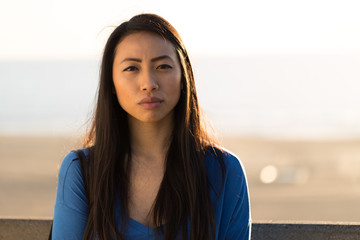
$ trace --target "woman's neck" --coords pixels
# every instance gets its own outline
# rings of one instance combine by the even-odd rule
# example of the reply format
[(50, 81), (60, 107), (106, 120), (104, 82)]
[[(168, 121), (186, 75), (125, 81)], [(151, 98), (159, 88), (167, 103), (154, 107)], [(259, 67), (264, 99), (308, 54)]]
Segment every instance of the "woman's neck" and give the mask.
[(163, 119), (162, 121), (154, 123), (145, 123), (128, 116), (130, 133), (131, 155), (131, 160), (129, 194), (129, 216), (133, 219), (147, 226), (154, 227), (153, 216), (153, 208), (165, 171), (165, 162), (166, 156), (171, 139), (173, 127), (173, 119), (171, 118)]
[(134, 119), (129, 119), (130, 137), (132, 156), (139, 160), (148, 162), (146, 164), (163, 164), (171, 141), (171, 137), (173, 128), (173, 123), (172, 119), (167, 119), (163, 121), (154, 123), (145, 123), (138, 121)]

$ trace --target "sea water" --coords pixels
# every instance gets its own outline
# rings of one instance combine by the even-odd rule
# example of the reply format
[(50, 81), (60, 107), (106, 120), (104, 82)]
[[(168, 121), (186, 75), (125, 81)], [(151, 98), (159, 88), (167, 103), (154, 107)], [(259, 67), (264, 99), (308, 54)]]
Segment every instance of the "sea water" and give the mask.
[[(199, 101), (209, 121), (220, 134), (233, 135), (288, 138), (349, 138), (360, 137), (360, 55), (312, 55), (254, 56), (195, 56), (192, 60)], [(100, 63), (96, 60), (14, 60), (10, 61), (2, 60), (0, 64), (0, 134), (32, 135), (37, 134), (73, 134), (84, 130), (93, 111), (98, 84)]]

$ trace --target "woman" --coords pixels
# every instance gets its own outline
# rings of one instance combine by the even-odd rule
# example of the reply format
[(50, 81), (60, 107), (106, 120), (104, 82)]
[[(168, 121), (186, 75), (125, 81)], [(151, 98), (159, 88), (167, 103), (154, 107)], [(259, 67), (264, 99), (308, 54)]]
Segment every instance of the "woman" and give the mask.
[[(184, 46), (176, 30), (164, 18), (151, 14), (141, 14), (122, 24), (115, 29), (109, 38), (105, 47), (102, 61), (97, 105), (92, 127), (83, 150), (86, 156), (86, 166), (83, 173), (77, 156), (73, 151), (65, 157), (60, 170), (57, 196), (54, 216), (53, 239), (190, 239), (194, 240), (223, 239), (249, 239), (251, 227), (248, 192), (245, 174), (239, 160), (231, 154), (217, 147), (202, 127), (197, 97), (191, 64)], [(83, 174), (86, 180), (86, 191), (84, 185)]]

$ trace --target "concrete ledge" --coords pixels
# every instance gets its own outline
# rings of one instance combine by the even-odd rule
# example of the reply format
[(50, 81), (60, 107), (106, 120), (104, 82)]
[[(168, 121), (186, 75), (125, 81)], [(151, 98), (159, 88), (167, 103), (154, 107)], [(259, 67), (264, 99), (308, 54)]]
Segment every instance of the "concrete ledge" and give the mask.
[(50, 219), (10, 219), (0, 218), (0, 240), (46, 240), (50, 231), (52, 220)]
[[(313, 240), (333, 240), (337, 239), (348, 240), (356, 240), (360, 239), (360, 223), (340, 223), (318, 222), (276, 222), (264, 221), (260, 222), (255, 221), (252, 226), (252, 240)], [(42, 240), (47, 239), (49, 232), (51, 223), (51, 219), (12, 219), (0, 218), (0, 240), (38, 240), (36, 239)]]
[(329, 222), (263, 222), (254, 222), (252, 226), (253, 227), (252, 234), (252, 240), (259, 240), (302, 240), (306, 239), (307, 240), (333, 240), (337, 239), (348, 240), (360, 240), (360, 223), (347, 223), (341, 222), (337, 223)]

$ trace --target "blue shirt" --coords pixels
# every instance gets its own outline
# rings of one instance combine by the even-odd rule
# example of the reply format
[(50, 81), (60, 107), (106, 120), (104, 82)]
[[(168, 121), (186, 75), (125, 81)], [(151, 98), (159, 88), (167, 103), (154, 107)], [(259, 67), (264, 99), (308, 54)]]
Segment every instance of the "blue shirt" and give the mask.
[[(216, 240), (228, 239), (241, 240), (246, 239), (250, 239), (251, 227), (251, 221), (249, 197), (246, 177), (243, 166), (238, 158), (225, 150), (224, 155), (224, 161), (226, 169), (224, 180), (224, 184), (221, 194), (217, 194), (221, 188), (222, 179), (219, 163), (213, 154), (206, 154), (206, 164), (210, 182), (212, 186), (210, 189), (210, 195), (214, 210), (216, 226)], [(61, 239), (71, 240), (72, 239), (82, 239), (83, 234), (86, 226), (88, 215), (88, 204), (82, 178), (82, 174), (80, 164), (75, 153), (71, 151), (63, 161), (59, 173), (57, 193), (54, 215), (53, 228), (52, 236), (54, 240)], [(148, 240), (155, 239), (155, 230), (144, 225), (130, 218), (128, 228), (124, 239), (133, 240)], [(86, 149), (85, 154), (89, 153)]]

